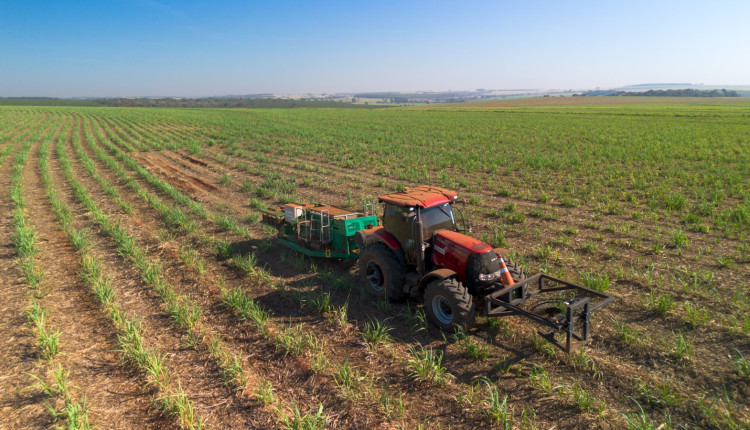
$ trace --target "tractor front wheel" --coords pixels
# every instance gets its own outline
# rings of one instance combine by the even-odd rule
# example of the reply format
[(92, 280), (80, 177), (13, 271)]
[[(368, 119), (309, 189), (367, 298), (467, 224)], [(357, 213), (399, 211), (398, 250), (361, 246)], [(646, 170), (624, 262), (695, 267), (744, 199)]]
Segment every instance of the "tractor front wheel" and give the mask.
[(362, 251), (358, 261), (360, 277), (371, 293), (377, 297), (387, 297), (392, 300), (399, 300), (404, 298), (405, 294), (403, 290), (404, 280), (406, 270), (399, 261), (394, 253), (383, 242), (376, 242), (367, 245)]
[(475, 306), (471, 296), (466, 288), (456, 278), (449, 278), (431, 282), (426, 288), (424, 298), (425, 309), (431, 321), (440, 328), (447, 331), (455, 330), (459, 326), (467, 329), (474, 325), (476, 314)]

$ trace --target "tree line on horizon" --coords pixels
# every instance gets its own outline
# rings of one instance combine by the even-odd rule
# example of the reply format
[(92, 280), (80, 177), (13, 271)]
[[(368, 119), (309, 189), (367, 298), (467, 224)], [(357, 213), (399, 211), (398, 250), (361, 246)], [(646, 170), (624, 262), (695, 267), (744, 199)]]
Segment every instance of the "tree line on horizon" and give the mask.
[(136, 107), (197, 108), (280, 108), (284, 109), (299, 108), (358, 108), (369, 109), (387, 107), (383, 105), (373, 105), (346, 103), (338, 101), (326, 100), (288, 99), (262, 98), (255, 99), (243, 98), (122, 98), (78, 99), (66, 99), (39, 97), (10, 97), (8, 98), (0, 98), (0, 105), (23, 106), (59, 106), (104, 107)]
[(740, 94), (736, 91), (721, 89), (719, 90), (715, 89), (709, 91), (686, 88), (684, 89), (675, 89), (653, 90), (642, 92), (618, 91), (613, 93), (614, 96), (629, 96), (662, 97), (740, 97)]

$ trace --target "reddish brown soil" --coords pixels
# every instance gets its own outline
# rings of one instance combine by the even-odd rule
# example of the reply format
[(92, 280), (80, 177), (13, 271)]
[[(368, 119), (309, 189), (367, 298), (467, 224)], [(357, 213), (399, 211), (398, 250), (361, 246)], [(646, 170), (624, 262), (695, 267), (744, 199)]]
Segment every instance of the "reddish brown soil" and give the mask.
[[(102, 264), (104, 271), (110, 275), (121, 307), (126, 315), (135, 315), (141, 319), (149, 347), (156, 347), (166, 356), (174, 378), (179, 380), (188, 397), (194, 402), (197, 412), (206, 418), (206, 424), (217, 428), (251, 427), (257, 424), (249, 406), (227, 387), (223, 386), (215, 364), (208, 359), (206, 351), (187, 348), (184, 333), (174, 326), (160, 299), (153, 289), (142, 281), (138, 270), (120, 257), (111, 239), (97, 235), (92, 252)], [(133, 234), (138, 227), (130, 224), (129, 220), (135, 217), (136, 211), (129, 215), (122, 214), (118, 206), (103, 193), (93, 179), (85, 173), (69, 147), (68, 156), (74, 161), (73, 168), (76, 176), (92, 195), (103, 211), (119, 222)], [(57, 163), (51, 162), (51, 168), (54, 181), (59, 184), (69, 206), (81, 219), (84, 224), (79, 227), (89, 224), (91, 230), (97, 230), (94, 222), (66, 187), (67, 183), (62, 177)], [(147, 231), (147, 236), (154, 234)]]
[(174, 186), (189, 194), (197, 197), (203, 194), (210, 194), (220, 192), (219, 188), (198, 177), (187, 174), (164, 161), (160, 153), (146, 152), (136, 157), (139, 163)]

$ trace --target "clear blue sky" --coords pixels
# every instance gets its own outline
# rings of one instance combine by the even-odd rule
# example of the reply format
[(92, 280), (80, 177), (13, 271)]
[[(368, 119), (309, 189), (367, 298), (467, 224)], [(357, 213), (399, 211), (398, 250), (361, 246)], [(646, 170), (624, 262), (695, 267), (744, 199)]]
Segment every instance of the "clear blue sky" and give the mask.
[(308, 1), (212, 1), (90, 0), (66, 1), (0, 0), (0, 96), (201, 96), (229, 94), (441, 90), (472, 90), (478, 88), (593, 88), (653, 82), (683, 82), (713, 84), (750, 84), (750, 0), (682, 1), (536, 1), (392, 1), (388, 0)]

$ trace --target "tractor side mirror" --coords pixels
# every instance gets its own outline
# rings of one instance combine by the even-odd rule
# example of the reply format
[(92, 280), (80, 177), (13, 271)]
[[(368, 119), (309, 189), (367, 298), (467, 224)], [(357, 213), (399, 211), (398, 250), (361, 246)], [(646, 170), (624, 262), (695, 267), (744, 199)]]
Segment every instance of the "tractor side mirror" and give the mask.
[[(459, 227), (458, 223), (456, 223), (456, 231), (461, 232), (465, 232), (472, 233), (472, 226), (467, 223), (465, 218), (463, 212), (459, 206), (454, 205), (453, 207), (458, 214), (461, 220), (462, 228)], [(464, 203), (462, 200), (460, 203)]]

